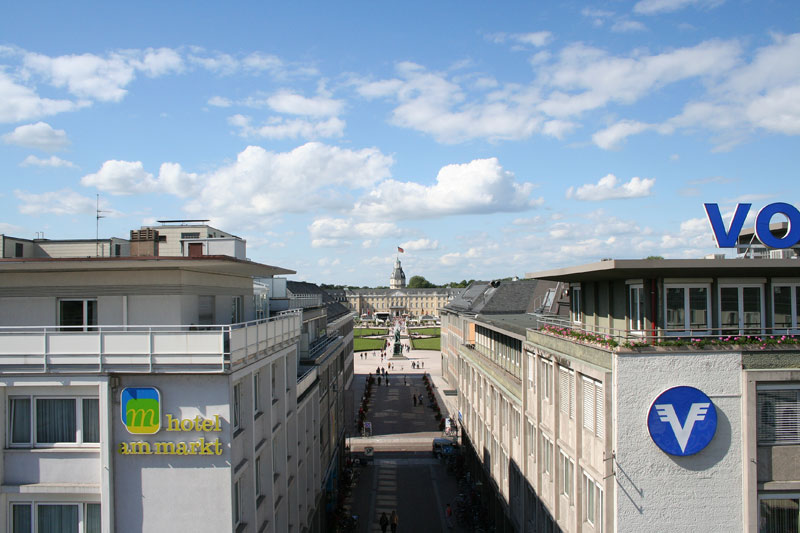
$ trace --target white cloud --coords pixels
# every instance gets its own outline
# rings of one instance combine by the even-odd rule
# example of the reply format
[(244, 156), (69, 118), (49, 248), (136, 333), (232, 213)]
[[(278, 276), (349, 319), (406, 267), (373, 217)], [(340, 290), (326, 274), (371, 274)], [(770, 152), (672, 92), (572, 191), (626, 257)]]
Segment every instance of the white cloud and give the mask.
[(528, 137), (539, 129), (542, 118), (535, 108), (536, 98), (535, 90), (514, 85), (505, 86), (472, 100), (467, 100), (467, 94), (457, 81), (450, 79), (444, 74), (428, 71), (416, 64), (405, 62), (397, 65), (398, 79), (355, 82), (358, 93), (367, 98), (391, 98), (397, 103), (392, 113), (391, 122), (396, 125), (428, 133), (441, 143), (450, 144), (477, 138), (486, 138), (490, 140), (519, 139)]
[(174, 50), (167, 48), (163, 48), (155, 49), (149, 48), (140, 53), (135, 51), (130, 61), (132, 66), (143, 72), (148, 76), (152, 77), (156, 77), (175, 72), (181, 72), (184, 68), (183, 60), (180, 54)]
[(20, 213), (28, 215), (35, 215), (47, 213), (58, 215), (69, 215), (78, 214), (95, 213), (96, 209), (96, 199), (81, 195), (69, 189), (65, 189), (57, 191), (36, 194), (18, 190), (14, 191), (15, 195), (21, 202), (19, 209)]
[(28, 166), (51, 167), (59, 168), (58, 167), (76, 168), (76, 165), (70, 161), (62, 159), (56, 156), (52, 156), (48, 158), (44, 159), (39, 158), (33, 155), (28, 155), (20, 164), (20, 166)]
[(74, 110), (87, 106), (88, 102), (75, 102), (68, 100), (57, 100), (40, 97), (35, 90), (17, 83), (0, 68), (0, 122), (10, 123), (34, 119)]
[(301, 115), (318, 117), (339, 115), (342, 111), (343, 107), (343, 102), (326, 96), (320, 95), (310, 98), (287, 91), (282, 91), (267, 98), (267, 103), (274, 111), (287, 114)]
[[(374, 148), (355, 150), (344, 149), (311, 141), (288, 152), (279, 153), (271, 152), (257, 146), (250, 146), (238, 154), (236, 161), (201, 177), (202, 184), (201, 191), (186, 207), (191, 212), (212, 213), (238, 219), (261, 216), (285, 212), (305, 212), (328, 205), (346, 190), (365, 188), (389, 176), (393, 159)], [(298, 195), (298, 191), (303, 191), (302, 197)]]
[(569, 187), (565, 197), (585, 201), (599, 201), (611, 199), (624, 199), (645, 197), (651, 195), (651, 190), (655, 183), (655, 178), (644, 178), (634, 177), (626, 183), (618, 184), (618, 179), (612, 174), (608, 174), (599, 180), (597, 184), (586, 184), (577, 188), (573, 187)]
[(647, 124), (635, 121), (624, 120), (614, 124), (603, 130), (597, 132), (592, 135), (593, 142), (598, 146), (606, 150), (616, 148), (619, 143), (629, 136), (637, 134), (651, 128), (651, 126)]
[(209, 99), (207, 103), (212, 106), (218, 107), (222, 107), (226, 108), (232, 106), (233, 102), (230, 99), (219, 96), (214, 96)]
[(24, 65), (28, 69), (42, 75), (53, 85), (57, 87), (66, 87), (69, 92), (79, 97), (89, 98), (105, 101), (120, 101), (128, 91), (124, 88), (135, 78), (135, 69), (125, 57), (115, 52), (106, 58), (91, 54), (71, 55), (52, 57), (36, 53), (27, 53), (24, 58)]
[(81, 177), (81, 184), (88, 187), (93, 186), (102, 191), (109, 192), (114, 195), (125, 195), (152, 192), (156, 190), (158, 185), (152, 174), (145, 171), (142, 162), (138, 161), (134, 162), (114, 160), (109, 160), (103, 163), (98, 172)]
[(44, 122), (36, 122), (38, 123), (19, 126), (12, 132), (2, 136), (3, 141), (8, 144), (12, 144), (24, 147), (37, 149), (45, 151), (55, 151), (60, 150), (69, 145), (69, 141), (64, 130), (55, 130), (48, 124)]
[(766, 130), (789, 135), (800, 135), (800, 84), (794, 86), (777, 89), (770, 91), (765, 95), (751, 102), (746, 109), (746, 116), (753, 124)]
[(250, 117), (238, 114), (229, 118), (229, 123), (239, 128), (239, 134), (243, 137), (260, 137), (270, 139), (315, 139), (341, 137), (346, 126), (345, 122), (337, 117), (333, 117), (323, 120), (314, 121), (303, 119), (285, 119), (281, 117), (271, 117), (265, 124), (258, 126), (252, 126)]
[(401, 244), (400, 247), (407, 251), (422, 251), (435, 250), (439, 248), (439, 242), (435, 240), (433, 241), (429, 239), (424, 238), (411, 241), (407, 241)]
[(645, 25), (638, 21), (622, 19), (617, 21), (611, 26), (611, 30), (618, 33), (626, 33), (631, 32), (644, 31), (647, 29)]
[(541, 31), (537, 32), (520, 34), (514, 34), (510, 37), (516, 41), (523, 44), (528, 44), (537, 47), (542, 47), (548, 44), (552, 39), (552, 34), (548, 31)]
[(375, 221), (371, 222), (354, 222), (351, 218), (318, 217), (308, 226), (312, 247), (324, 247), (347, 246), (351, 244), (350, 239), (367, 239), (362, 242), (362, 247), (368, 248), (376, 245), (381, 238), (392, 237), (398, 237), (402, 231), (393, 223)]
[(694, 5), (705, 8), (712, 8), (722, 4), (725, 0), (641, 0), (634, 5), (634, 12), (645, 15), (652, 15), (662, 13), (674, 12), (689, 6)]
[(516, 182), (512, 173), (503, 169), (496, 158), (474, 160), (469, 163), (447, 165), (439, 171), (435, 184), (428, 186), (413, 182), (401, 182), (391, 179), (381, 182), (355, 205), (353, 213), (371, 218), (389, 217), (395, 219), (436, 217), (463, 214), (482, 214), (521, 211), (531, 208), (538, 200), (530, 200), (533, 184)]

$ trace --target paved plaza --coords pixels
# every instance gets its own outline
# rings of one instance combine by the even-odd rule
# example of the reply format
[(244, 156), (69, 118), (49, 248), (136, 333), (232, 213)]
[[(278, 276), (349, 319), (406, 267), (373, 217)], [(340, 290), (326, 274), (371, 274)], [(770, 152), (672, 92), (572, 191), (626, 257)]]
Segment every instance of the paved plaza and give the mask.
[[(399, 517), (397, 532), (467, 531), (457, 527), (454, 514), (452, 530), (446, 527), (444, 507), (449, 502), (454, 510), (458, 489), (456, 477), (447, 471), (443, 461), (432, 456), (432, 439), (443, 436), (433, 411), (427, 404), (427, 392), (422, 379), (422, 373), (428, 373), (435, 386), (434, 390), (443, 416), (455, 412), (455, 402), (448, 408), (442, 388), (440, 351), (410, 350), (403, 349), (403, 359), (388, 356), (381, 361), (380, 352), (367, 352), (364, 359), (359, 352), (355, 354), (354, 409), (358, 412), (368, 373), (376, 377), (377, 366), (385, 367), (389, 375), (389, 385), (382, 378), (380, 387), (375, 381), (366, 420), (372, 423), (372, 436), (349, 438), (348, 442), (354, 457), (363, 457), (365, 448), (370, 447), (375, 451), (367, 466), (357, 467), (360, 472), (358, 481), (346, 503), (353, 513), (359, 516), (359, 532), (380, 532), (379, 519), (383, 511), (389, 516), (394, 509)], [(414, 405), (412, 395), (423, 394), (425, 405)], [(412, 369), (412, 363), (419, 364), (425, 368)], [(409, 339), (400, 339), (404, 346), (409, 344)], [(391, 355), (391, 345), (386, 352)]]

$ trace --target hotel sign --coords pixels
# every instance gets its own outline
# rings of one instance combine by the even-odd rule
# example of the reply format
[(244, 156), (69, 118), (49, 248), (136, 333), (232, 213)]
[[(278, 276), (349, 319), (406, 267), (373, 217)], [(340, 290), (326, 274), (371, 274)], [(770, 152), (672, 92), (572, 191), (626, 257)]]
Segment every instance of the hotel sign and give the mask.
[[(162, 415), (160, 391), (153, 387), (128, 387), (121, 391), (121, 420), (127, 431), (133, 435), (155, 435), (161, 430)], [(210, 441), (202, 437), (194, 441), (180, 441), (150, 442), (146, 441), (128, 442), (121, 442), (118, 447), (118, 452), (123, 455), (222, 455), (222, 444), (219, 438)], [(173, 418), (170, 414), (166, 414), (166, 432), (221, 432), (221, 422), (218, 414), (212, 420), (198, 416), (186, 419)]]
[[(755, 223), (755, 233), (760, 242), (769, 248), (782, 249), (790, 248), (800, 242), (800, 211), (789, 203), (777, 202), (763, 207), (756, 216)], [(737, 241), (752, 204), (747, 203), (737, 204), (730, 227), (726, 229), (717, 203), (705, 203), (704, 207), (718, 248), (731, 248), (736, 247)], [(769, 228), (772, 218), (779, 214), (786, 216), (789, 221), (787, 233), (782, 237), (776, 237), (771, 233)]]

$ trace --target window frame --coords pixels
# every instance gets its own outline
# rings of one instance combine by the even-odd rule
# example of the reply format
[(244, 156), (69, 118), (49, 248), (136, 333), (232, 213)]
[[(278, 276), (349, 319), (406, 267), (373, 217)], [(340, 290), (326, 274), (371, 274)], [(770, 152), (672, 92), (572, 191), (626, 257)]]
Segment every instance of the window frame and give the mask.
[[(800, 333), (800, 283), (784, 282), (773, 280), (770, 286), (771, 290), (771, 315), (773, 327), (773, 333), (797, 334)], [(789, 328), (779, 327), (775, 327), (775, 289), (780, 287), (786, 287), (790, 289), (791, 324)]]
[(559, 462), (561, 477), (560, 475), (561, 487), (560, 495), (567, 497), (571, 507), (573, 503), (574, 487), (574, 475), (575, 463), (568, 454), (563, 451), (563, 449), (559, 448), (560, 461)]
[(540, 358), (540, 360), (545, 367), (541, 377), (542, 381), (542, 399), (552, 403), (552, 390), (553, 368), (553, 361), (545, 358)]
[[(763, 420), (761, 400), (760, 399), (761, 393), (776, 392), (794, 392), (795, 396), (795, 403), (794, 410), (800, 413), (800, 383), (785, 382), (787, 383), (779, 383), (761, 384), (756, 386), (756, 440), (758, 446), (795, 446), (800, 445), (800, 421), (795, 421), (795, 427), (791, 428), (791, 419), (797, 419), (790, 414), (786, 418), (790, 420), (782, 432), (778, 432), (778, 425), (783, 421), (774, 419), (776, 413), (772, 413), (774, 424), (765, 424)], [(772, 438), (770, 439), (763, 438), (763, 433), (767, 427), (773, 427)], [(780, 438), (779, 433), (795, 433), (795, 438)]]
[[(628, 329), (630, 334), (640, 336), (646, 334), (645, 326), (646, 310), (644, 298), (644, 284), (640, 282), (635, 283), (629, 283), (627, 287), (628, 301)], [(634, 311), (634, 303), (638, 304), (635, 308), (635, 314)], [(634, 298), (634, 293), (638, 294), (638, 297)], [(636, 315), (634, 320), (634, 314)]]
[[(88, 297), (84, 298), (57, 298), (56, 311), (57, 314), (56, 321), (60, 332), (78, 332), (97, 331), (99, 319), (99, 305), (97, 297)], [(62, 324), (62, 303), (67, 302), (82, 302), (82, 325), (66, 325)], [(90, 324), (89, 319), (90, 316), (88, 307), (88, 302), (94, 302), (94, 322)]]
[(582, 323), (583, 308), (582, 307), (582, 293), (581, 284), (570, 284), (570, 320), (574, 323), (578, 324)]
[(260, 403), (260, 374), (258, 370), (253, 373), (253, 406), (254, 416), (261, 412)]
[[(763, 335), (765, 331), (765, 295), (764, 284), (755, 282), (753, 283), (719, 282), (717, 289), (717, 300), (719, 303), (717, 310), (718, 323), (721, 334), (746, 335)], [(757, 330), (748, 328), (745, 323), (744, 298), (744, 288), (757, 288), (759, 291), (759, 326)], [(723, 289), (730, 289), (737, 288), (737, 302), (738, 326), (731, 326), (726, 329), (723, 325), (722, 294)]]
[(232, 425), (234, 430), (241, 428), (241, 382), (234, 384), (233, 389), (232, 417)]
[[(682, 336), (698, 334), (698, 335), (709, 334), (711, 331), (711, 295), (712, 293), (711, 284), (707, 282), (671, 282), (664, 284), (663, 291), (663, 327), (667, 336)], [(683, 322), (683, 329), (669, 329), (668, 308), (668, 301), (667, 296), (669, 289), (674, 289), (679, 288), (684, 290), (683, 299), (683, 309), (684, 313)], [(706, 302), (705, 315), (706, 329), (693, 330), (691, 326), (691, 289), (706, 289)]]
[[(88, 400), (94, 400), (98, 402), (98, 430), (100, 426), (100, 420), (99, 397), (84, 395), (48, 395), (26, 394), (8, 394), (6, 401), (7, 416), (7, 429), (6, 444), (7, 448), (22, 449), (65, 448), (91, 448), (96, 449), (100, 447), (100, 436), (98, 432), (98, 441), (86, 441), (84, 437), (85, 433), (83, 412), (84, 402)], [(50, 443), (38, 441), (37, 422), (37, 400), (75, 400), (75, 440)], [(13, 442), (13, 421), (10, 414), (12, 400), (25, 400), (29, 401), (28, 415), (29, 427), (29, 440), (25, 442)]]

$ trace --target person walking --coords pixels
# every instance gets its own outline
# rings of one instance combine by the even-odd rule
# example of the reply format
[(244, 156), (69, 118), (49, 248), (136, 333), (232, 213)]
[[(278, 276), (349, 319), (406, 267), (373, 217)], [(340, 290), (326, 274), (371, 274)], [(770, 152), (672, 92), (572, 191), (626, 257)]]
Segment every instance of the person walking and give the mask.
[(414, 407), (416, 407), (417, 403), (417, 399), (416, 395), (413, 395), (412, 393), (413, 403)]
[(396, 533), (399, 520), (398, 513), (397, 515), (396, 510), (393, 510), (391, 514), (390, 520), (391, 530), (392, 533)]
[(389, 524), (389, 520), (385, 512), (383, 512), (380, 518), (379, 523), (382, 533), (386, 533), (387, 528)]
[(381, 384), (381, 379), (382, 379), (380, 375), (378, 377), (378, 386), (382, 385)]
[(452, 519), (452, 511), (451, 507), (449, 503), (447, 503), (446, 506), (445, 513), (446, 523), (448, 528), (451, 529), (453, 528)]

